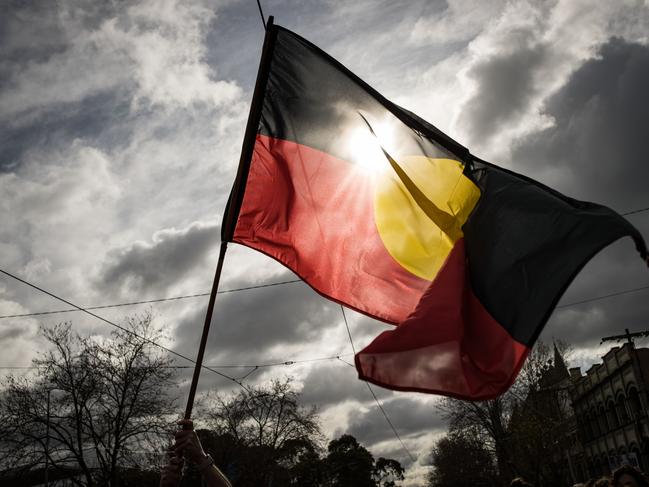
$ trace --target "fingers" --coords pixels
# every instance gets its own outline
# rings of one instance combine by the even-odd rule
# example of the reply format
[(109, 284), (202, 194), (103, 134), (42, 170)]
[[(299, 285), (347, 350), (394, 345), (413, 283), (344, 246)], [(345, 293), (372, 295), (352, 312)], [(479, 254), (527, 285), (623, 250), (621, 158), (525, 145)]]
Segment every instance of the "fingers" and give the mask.
[(184, 459), (181, 457), (175, 456), (173, 456), (169, 458), (169, 465), (174, 467), (176, 468), (178, 467), (182, 468), (182, 467), (184, 463)]
[(197, 447), (199, 443), (198, 439), (194, 431), (184, 430), (179, 430), (175, 435), (175, 449), (184, 449), (188, 447)]
[(193, 430), (193, 421), (190, 419), (182, 419), (177, 421), (177, 424), (182, 427), (183, 430)]

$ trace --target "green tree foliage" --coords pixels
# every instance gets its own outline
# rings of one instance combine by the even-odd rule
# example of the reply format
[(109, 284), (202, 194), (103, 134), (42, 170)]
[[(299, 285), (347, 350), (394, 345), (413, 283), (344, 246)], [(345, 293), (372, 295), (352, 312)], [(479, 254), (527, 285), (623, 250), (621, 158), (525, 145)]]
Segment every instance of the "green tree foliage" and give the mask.
[(434, 468), (428, 478), (430, 487), (444, 487), (448, 486), (461, 487), (493, 486), (497, 485), (497, 471), (495, 467), (492, 454), (482, 441), (475, 435), (462, 433), (457, 431), (448, 434), (438, 441), (432, 452), (432, 463)]
[(35, 376), (24, 378), (10, 376), (5, 382), (0, 402), (0, 415), (3, 425), (3, 437), (0, 446), (5, 468), (9, 466), (21, 470), (43, 469), (46, 464), (54, 472), (69, 472), (71, 468), (79, 472), (79, 476), (69, 479), (70, 483), (89, 486), (118, 485), (129, 467), (141, 467), (146, 461), (139, 451), (160, 451), (162, 437), (170, 429), (166, 418), (173, 410), (174, 399), (169, 393), (174, 390), (170, 360), (149, 342), (136, 337), (133, 333), (152, 339), (158, 339), (161, 333), (153, 328), (150, 315), (126, 319), (124, 326), (127, 331), (117, 330), (108, 338), (99, 340), (83, 337), (73, 332), (70, 323), (43, 329), (43, 334), (50, 347), (33, 362), (38, 368)]
[(393, 487), (397, 485), (396, 482), (404, 479), (404, 469), (399, 462), (393, 459), (388, 459), (381, 457), (375, 463), (373, 476), (378, 486), (383, 487)]
[(359, 487), (372, 487), (376, 485), (372, 477), (374, 465), (374, 459), (370, 452), (358, 443), (356, 439), (350, 435), (343, 435), (339, 438), (331, 441), (328, 446), (328, 454), (325, 460), (330, 481), (331, 487), (340, 487), (353, 485)]

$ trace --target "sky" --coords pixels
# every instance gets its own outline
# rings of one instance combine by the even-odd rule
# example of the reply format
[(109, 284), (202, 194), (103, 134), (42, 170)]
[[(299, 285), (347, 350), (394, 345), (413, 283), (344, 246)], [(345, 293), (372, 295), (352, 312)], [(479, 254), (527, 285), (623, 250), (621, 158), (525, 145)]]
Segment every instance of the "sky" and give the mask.
[[(221, 217), (236, 170), (264, 34), (255, 0), (81, 1), (58, 2), (1, 2), (0, 16), (0, 267), (83, 307), (209, 292), (217, 259)], [(573, 198), (601, 203), (623, 213), (649, 207), (649, 90), (649, 7), (646, 1), (597, 2), (593, 0), (507, 1), (458, 0), (428, 1), (262, 0), (263, 12), (328, 52), (391, 100), (420, 115), (469, 148), (477, 156), (539, 180)], [(295, 360), (293, 365), (258, 368), (245, 379), (248, 384), (262, 384), (274, 378), (292, 377), (306, 404), (318, 405), (326, 435), (353, 434), (376, 455), (397, 458), (408, 468), (408, 485), (415, 485), (428, 468), (430, 449), (447, 428), (435, 406), (438, 396), (373, 389), (413, 458), (405, 452), (352, 366), (352, 351), (340, 306), (321, 298), (301, 282), (218, 295), (204, 363), (215, 365), (268, 364)], [(570, 365), (589, 367), (611, 346), (599, 341), (604, 336), (649, 328), (649, 289), (575, 305), (570, 303), (649, 286), (649, 274), (628, 238), (599, 253), (572, 282), (541, 336), (542, 341), (564, 340), (573, 346)], [(38, 328), (69, 320), (82, 335), (104, 336), (112, 330), (107, 324), (77, 312), (39, 317), (0, 318), (1, 366), (28, 366), (44, 347)], [(97, 311), (117, 323), (126, 316), (150, 310), (168, 335), (164, 345), (194, 358), (207, 303), (204, 297)], [(280, 264), (251, 250), (230, 243), (219, 288), (228, 290), (297, 279)], [(69, 308), (6, 276), (0, 276), (0, 316)], [(357, 351), (388, 326), (346, 309), (345, 313)], [(236, 391), (232, 382), (204, 370), (198, 393)], [(645, 237), (649, 237), (649, 211), (627, 216)], [(179, 405), (184, 405), (190, 371), (180, 374)], [(251, 368), (222, 369), (233, 377), (243, 377)]]

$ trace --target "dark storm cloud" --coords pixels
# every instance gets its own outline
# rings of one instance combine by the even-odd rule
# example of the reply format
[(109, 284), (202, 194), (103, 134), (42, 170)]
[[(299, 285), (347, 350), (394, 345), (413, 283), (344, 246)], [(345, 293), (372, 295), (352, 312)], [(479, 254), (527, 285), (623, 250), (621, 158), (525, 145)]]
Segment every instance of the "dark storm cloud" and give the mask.
[[(283, 285), (217, 295), (206, 355), (213, 363), (262, 363), (270, 361), (285, 361), (295, 357), (285, 355), (278, 346), (289, 347), (302, 344), (301, 351), (304, 356), (317, 353), (318, 340), (328, 327), (339, 326), (339, 309), (333, 304), (325, 300), (303, 283), (294, 283)], [(182, 351), (196, 350), (205, 313), (205, 304), (186, 317), (178, 326), (176, 336), (177, 347)], [(223, 290), (256, 285), (248, 280), (239, 279), (223, 285)], [(275, 276), (272, 282), (283, 281), (291, 274), (282, 277)]]
[(114, 2), (81, 2), (69, 0), (62, 4), (58, 2), (32, 1), (8, 1), (0, 3), (0, 88), (9, 83), (14, 75), (19, 73), (22, 68), (32, 63), (41, 63), (47, 61), (51, 56), (65, 52), (70, 47), (75, 32), (70, 30), (75, 26), (87, 29), (95, 29), (105, 20), (125, 10), (129, 3), (119, 5)]
[[(356, 369), (338, 360), (330, 363), (321, 363), (312, 369), (304, 380), (304, 387), (302, 393), (302, 402), (309, 404), (315, 404), (323, 408), (352, 400), (365, 400), (373, 403), (373, 399), (364, 382), (359, 380)], [(395, 392), (374, 386), (375, 393), (380, 400), (393, 396)], [(347, 362), (352, 363), (354, 357), (343, 357)]]
[[(517, 169), (550, 184), (570, 196), (604, 204), (622, 212), (649, 206), (649, 192), (646, 185), (649, 180), (649, 140), (646, 136), (649, 100), (649, 47), (611, 38), (601, 49), (597, 57), (587, 62), (573, 74), (564, 87), (546, 102), (544, 112), (554, 120), (553, 126), (517, 141), (512, 158)], [(646, 290), (630, 294), (558, 309), (554, 313), (542, 336), (562, 338), (576, 346), (595, 346), (603, 336), (622, 333), (624, 328), (639, 329), (645, 321), (649, 308)], [(560, 304), (565, 304), (647, 285), (647, 271), (629, 239), (623, 239), (600, 253), (589, 263), (571, 286)], [(649, 212), (627, 217), (647, 239), (649, 235)]]
[(516, 165), (524, 167), (526, 171), (538, 173), (551, 168), (561, 170), (564, 176), (563, 188), (579, 199), (595, 200), (622, 211), (648, 206), (649, 196), (647, 185), (649, 178), (649, 140), (646, 135), (649, 121), (649, 47), (614, 38), (602, 46), (598, 57), (587, 62), (576, 71), (564, 87), (546, 102), (545, 111), (555, 121), (552, 127), (517, 141), (512, 158)]
[(79, 102), (71, 103), (62, 103), (49, 106), (47, 110), (42, 112), (38, 119), (24, 125), (5, 127), (0, 135), (0, 171), (9, 171), (18, 168), (26, 152), (45, 148), (49, 151), (61, 151), (75, 139), (83, 139), (100, 149), (114, 149), (127, 145), (131, 139), (132, 133), (129, 110), (132, 97), (125, 89), (111, 92), (105, 92), (89, 96)]
[(102, 288), (116, 294), (120, 293), (145, 296), (153, 292), (160, 292), (196, 270), (205, 260), (209, 253), (219, 241), (219, 226), (195, 223), (183, 230), (164, 230), (155, 234), (152, 243), (137, 242), (127, 247), (109, 251), (103, 264), (97, 284)]
[[(413, 434), (431, 433), (445, 429), (446, 425), (431, 403), (421, 402), (405, 396), (398, 396), (381, 404), (401, 437)], [(356, 410), (351, 413), (347, 432), (359, 439), (362, 443), (369, 445), (383, 441), (394, 439), (394, 434), (385, 419), (378, 407), (369, 405), (367, 410)]]
[(68, 46), (68, 41), (63, 27), (57, 16), (58, 6), (53, 2), (26, 2), (13, 1), (0, 4), (0, 88), (9, 81), (14, 71), (29, 62), (41, 62), (46, 60), (52, 55), (64, 51)]
[(465, 103), (459, 122), (466, 127), (470, 142), (482, 142), (502, 130), (503, 126), (526, 109), (535, 91), (535, 68), (541, 65), (546, 55), (546, 48), (542, 45), (524, 46), (516, 51), (498, 54), (476, 64), (469, 72), (469, 76), (475, 80), (477, 84), (476, 93)]

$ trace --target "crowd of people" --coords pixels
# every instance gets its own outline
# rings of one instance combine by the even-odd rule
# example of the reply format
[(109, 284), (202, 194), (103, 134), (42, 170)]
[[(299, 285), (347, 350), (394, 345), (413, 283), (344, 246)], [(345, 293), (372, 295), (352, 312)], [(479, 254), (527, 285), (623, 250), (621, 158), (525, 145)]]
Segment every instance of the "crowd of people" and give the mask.
[[(585, 483), (574, 484), (572, 487), (649, 487), (649, 480), (638, 470), (632, 466), (628, 465), (624, 465), (614, 471), (611, 476), (605, 476), (598, 479), (592, 479)], [(512, 480), (509, 487), (533, 487), (532, 484), (519, 477)]]

